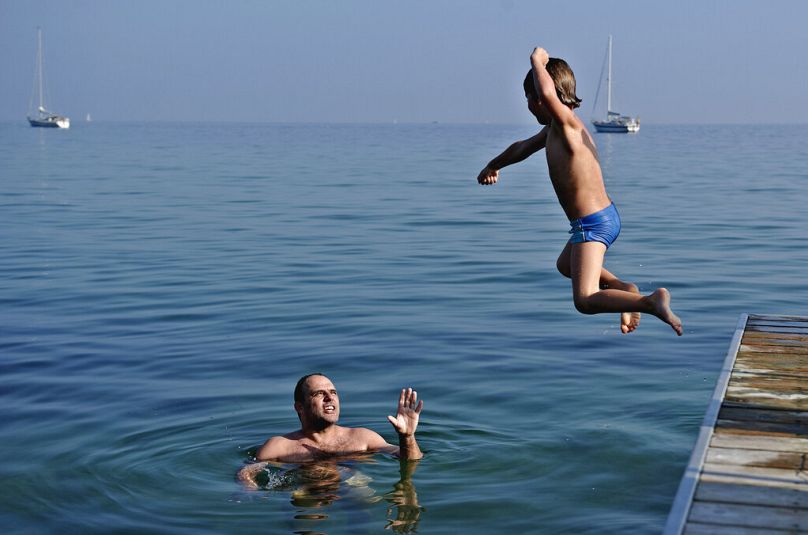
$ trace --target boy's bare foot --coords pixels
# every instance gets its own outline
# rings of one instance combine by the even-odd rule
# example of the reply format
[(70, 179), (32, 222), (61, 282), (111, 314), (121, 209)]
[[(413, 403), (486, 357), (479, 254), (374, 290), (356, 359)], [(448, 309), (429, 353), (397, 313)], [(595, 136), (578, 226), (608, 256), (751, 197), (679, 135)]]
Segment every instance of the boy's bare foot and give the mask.
[(668, 290), (664, 288), (660, 288), (648, 296), (653, 308), (653, 314), (663, 321), (669, 324), (680, 337), (683, 332), (681, 320), (673, 312), (670, 307), (670, 294)]
[[(621, 331), (625, 334), (633, 332), (639, 325), (641, 317), (641, 312), (625, 312), (621, 314)], [(640, 293), (638, 287), (632, 283), (625, 283), (624, 290), (627, 291), (638, 294)]]
[(621, 331), (625, 334), (633, 332), (639, 326), (641, 315), (642, 314), (638, 312), (626, 313), (621, 313)]

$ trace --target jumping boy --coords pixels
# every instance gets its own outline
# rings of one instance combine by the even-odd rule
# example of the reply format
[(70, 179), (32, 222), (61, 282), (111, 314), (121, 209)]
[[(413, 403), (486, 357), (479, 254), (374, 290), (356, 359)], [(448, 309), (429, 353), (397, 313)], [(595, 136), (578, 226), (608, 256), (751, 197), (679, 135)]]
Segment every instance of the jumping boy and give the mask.
[(549, 57), (544, 49), (536, 47), (530, 57), (532, 68), (523, 82), (529, 110), (544, 127), (538, 134), (525, 140), (515, 142), (486, 166), (477, 177), (480, 185), (491, 185), (497, 182), (500, 169), (523, 160), (545, 147), (550, 178), (560, 203), (571, 223), (570, 238), (557, 260), (557, 268), (561, 274), (572, 279), (573, 298), (576, 309), (585, 314), (620, 312), (621, 331), (628, 334), (639, 326), (641, 312), (650, 313), (671, 326), (678, 335), (682, 335), (682, 323), (670, 308), (670, 295), (667, 289), (661, 288), (646, 296), (641, 295), (635, 284), (622, 281), (603, 267), (604, 254), (620, 232), (621, 223), (616, 209), (606, 192), (593, 138), (573, 110), (582, 102), (576, 95), (576, 85), (573, 72), (564, 60)]

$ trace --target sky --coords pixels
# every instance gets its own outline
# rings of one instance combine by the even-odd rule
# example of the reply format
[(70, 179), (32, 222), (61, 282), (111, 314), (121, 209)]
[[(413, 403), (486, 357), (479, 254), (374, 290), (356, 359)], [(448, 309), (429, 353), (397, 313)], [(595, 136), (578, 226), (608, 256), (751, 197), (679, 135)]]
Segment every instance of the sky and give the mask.
[(535, 124), (526, 109), (522, 83), (533, 47), (540, 46), (571, 63), (583, 103), (578, 114), (590, 119), (609, 34), (614, 36), (613, 108), (622, 113), (640, 116), (644, 124), (808, 123), (808, 2), (801, 0), (678, 0), (576, 0), (570, 2), (525, 0), (0, 0), (0, 121), (24, 121), (32, 95), (37, 27), (43, 28), (48, 108), (81, 121), (89, 112), (96, 121), (403, 122)]

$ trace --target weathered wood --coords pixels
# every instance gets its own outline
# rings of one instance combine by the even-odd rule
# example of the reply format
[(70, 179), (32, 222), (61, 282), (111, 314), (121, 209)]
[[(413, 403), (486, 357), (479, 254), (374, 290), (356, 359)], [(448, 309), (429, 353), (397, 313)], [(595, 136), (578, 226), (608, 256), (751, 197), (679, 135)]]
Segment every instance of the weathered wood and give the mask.
[(772, 408), (792, 409), (797, 408), (803, 410), (808, 409), (808, 402), (804, 396), (792, 396), (785, 394), (777, 395), (753, 389), (747, 389), (733, 388), (727, 392), (726, 400), (736, 403), (747, 402), (751, 404), (765, 405)]
[(795, 426), (772, 424), (754, 424), (747, 422), (718, 420), (715, 426), (715, 431), (723, 431), (756, 436), (775, 436), (783, 438), (799, 438), (805, 435), (803, 430)]
[(751, 484), (789, 484), (802, 485), (808, 492), (808, 472), (803, 471), (775, 468), (768, 468), (752, 466), (741, 466), (729, 464), (720, 464), (705, 462), (702, 471), (702, 478), (703, 480), (708, 476), (731, 478), (752, 482)]
[(802, 334), (808, 334), (808, 326), (802, 327), (794, 327), (774, 326), (770, 326), (763, 325), (755, 327), (750, 327), (749, 330), (755, 332), (785, 333)]
[(808, 373), (808, 360), (805, 356), (760, 354), (754, 354), (747, 353), (743, 354), (739, 354), (735, 364), (736, 371), (747, 371), (751, 373), (766, 373), (768, 372), (794, 374), (805, 378)]
[[(765, 362), (777, 362), (782, 360), (800, 362), (804, 365), (805, 356), (808, 355), (808, 348), (802, 346), (786, 345), (742, 345), (743, 349), (737, 356), (743, 360), (756, 360), (761, 359)], [(808, 345), (808, 340), (805, 344)]]
[[(665, 530), (666, 534), (711, 534), (808, 533), (808, 317), (792, 316), (742, 315), (732, 343), (689, 465), (685, 473)], [(690, 505), (684, 509), (681, 504), (681, 495), (690, 496)], [(706, 428), (710, 430), (707, 440), (702, 439)], [(677, 520), (682, 513), (684, 520)]]
[(808, 392), (808, 382), (801, 374), (795, 373), (780, 373), (771, 371), (760, 373), (736, 369), (731, 375), (730, 381), (730, 385), (736, 384), (741, 385), (747, 383), (751, 385), (760, 385), (761, 388), (770, 391), (783, 391)]
[(792, 321), (786, 320), (782, 321), (772, 320), (750, 319), (747, 322), (747, 331), (752, 328), (761, 326), (780, 327), (808, 328), (808, 322), (804, 321)]
[(746, 332), (742, 339), (742, 345), (798, 345), (803, 344), (808, 339), (808, 335), (781, 333)]
[(781, 507), (787, 507), (808, 510), (808, 492), (802, 492), (798, 490), (777, 488), (764, 488), (748, 485), (736, 485), (721, 483), (712, 483), (702, 482), (697, 490), (695, 500), (709, 502), (716, 502)]
[(691, 518), (696, 522), (720, 524), (743, 527), (788, 530), (808, 530), (808, 517), (804, 510), (750, 505), (746, 504), (742, 505), (704, 502), (695, 502), (691, 510)]
[(768, 422), (795, 424), (803, 424), (808, 416), (807, 412), (757, 407), (745, 407), (741, 404), (727, 403), (725, 401), (719, 413), (719, 419), (745, 421)]
[(723, 429), (716, 429), (711, 439), (710, 444), (711, 447), (754, 449), (768, 451), (795, 452), (808, 454), (808, 438), (790, 437), (782, 437), (766, 435), (752, 435), (735, 431)]
[(748, 321), (774, 320), (775, 321), (779, 320), (788, 321), (797, 321), (808, 322), (808, 316), (783, 315), (761, 314), (747, 314)]
[(737, 526), (724, 526), (712, 524), (704, 524), (695, 522), (687, 523), (684, 533), (686, 535), (777, 535), (781, 534), (786, 535), (791, 535), (795, 533), (793, 530), (775, 530), (764, 528), (753, 528)]
[(773, 468), (797, 471), (801, 469), (804, 459), (803, 454), (795, 452), (777, 452), (758, 450), (727, 448), (717, 448), (713, 447), (708, 450), (706, 460), (706, 464), (730, 464), (744, 466), (767, 468)]

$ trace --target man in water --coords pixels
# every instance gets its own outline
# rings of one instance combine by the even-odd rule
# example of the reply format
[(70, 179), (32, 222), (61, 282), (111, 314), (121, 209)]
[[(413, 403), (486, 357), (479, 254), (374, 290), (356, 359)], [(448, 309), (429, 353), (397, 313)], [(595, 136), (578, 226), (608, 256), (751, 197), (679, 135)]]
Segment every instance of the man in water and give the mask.
[[(417, 392), (411, 388), (401, 389), (396, 416), (387, 416), (398, 435), (399, 446), (388, 443), (378, 433), (366, 428), (350, 428), (337, 425), (340, 413), (340, 403), (336, 389), (330, 379), (319, 373), (303, 376), (297, 383), (294, 393), (294, 407), (302, 424), (299, 430), (280, 436), (271, 437), (257, 450), (256, 461), (273, 461), (285, 463), (300, 463), (359, 453), (384, 452), (397, 456), (402, 460), (416, 460), (424, 457), (414, 437), (423, 403), (417, 400)], [(253, 476), (265, 467), (265, 463), (256, 463), (246, 467), (239, 472), (239, 480), (251, 487), (257, 487)]]

